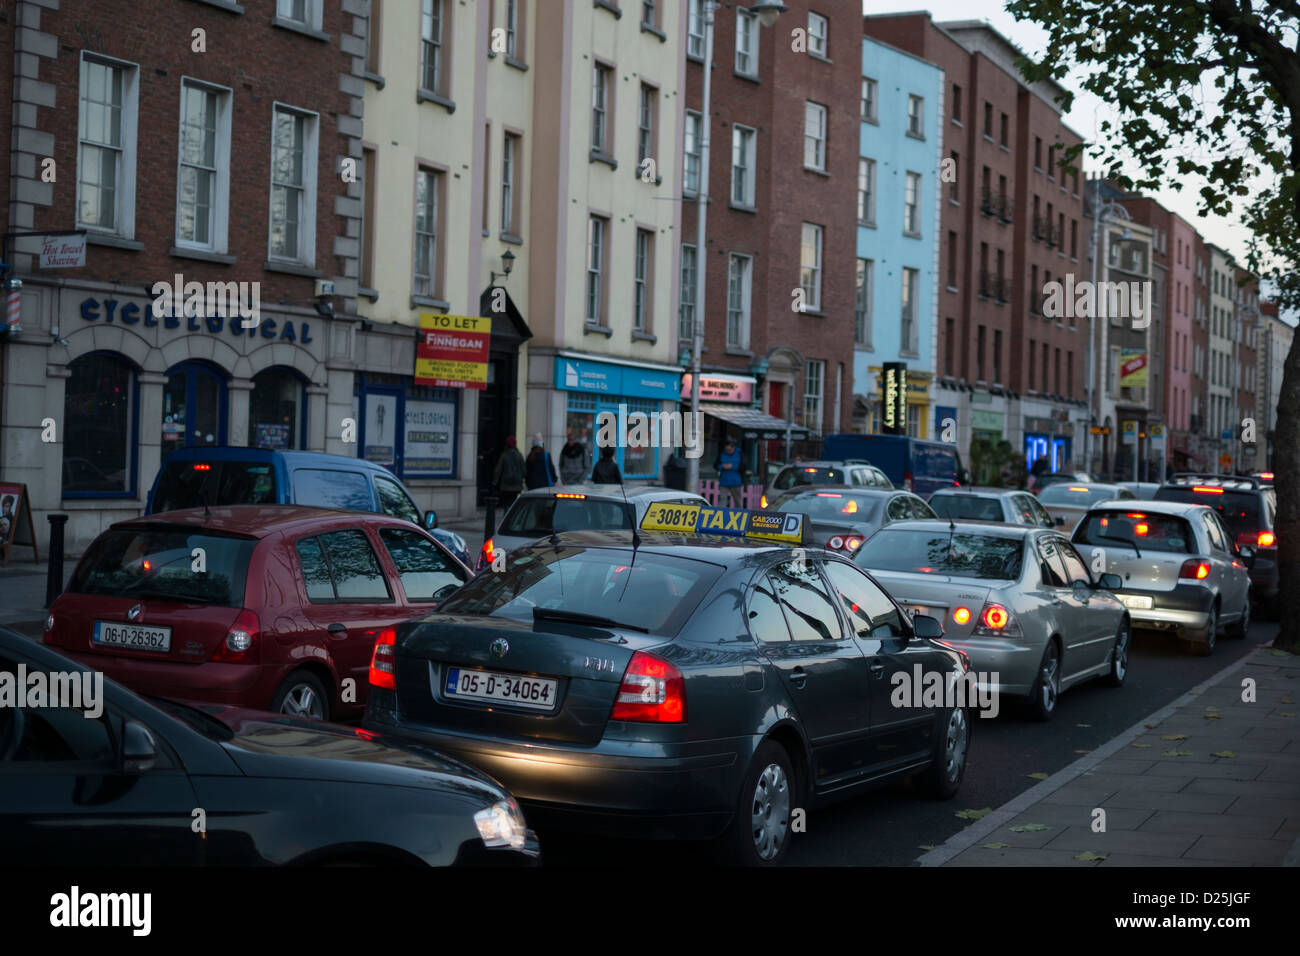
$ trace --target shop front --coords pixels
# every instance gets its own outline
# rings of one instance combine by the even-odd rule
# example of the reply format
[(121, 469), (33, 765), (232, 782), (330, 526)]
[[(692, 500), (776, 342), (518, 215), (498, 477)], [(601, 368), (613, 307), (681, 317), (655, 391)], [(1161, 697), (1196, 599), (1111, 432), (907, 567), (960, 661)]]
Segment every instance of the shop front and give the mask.
[[(925, 439), (938, 438), (942, 432), (930, 432), (930, 424), (932, 419), (930, 389), (934, 376), (931, 372), (909, 369), (899, 363), (891, 363), (905, 370), (907, 386), (904, 406), (906, 419), (902, 424), (908, 437)], [(872, 390), (859, 394), (855, 403), (858, 418), (865, 433), (886, 433), (888, 416), (885, 401), (886, 390), (883, 384), (886, 369), (882, 366), (870, 366), (867, 380), (872, 386)], [(897, 433), (904, 433), (901, 427)]]

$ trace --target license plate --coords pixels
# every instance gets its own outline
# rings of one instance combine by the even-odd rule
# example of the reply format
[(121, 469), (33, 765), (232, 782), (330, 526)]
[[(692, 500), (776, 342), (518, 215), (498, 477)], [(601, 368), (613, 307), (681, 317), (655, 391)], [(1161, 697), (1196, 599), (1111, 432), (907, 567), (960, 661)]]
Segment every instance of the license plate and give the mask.
[(444, 694), (450, 698), (503, 702), (526, 708), (549, 711), (554, 709), (558, 684), (558, 680), (487, 671), (449, 668), (444, 686)]
[(94, 621), (92, 640), (94, 645), (160, 652), (170, 651), (171, 627), (146, 626), (100, 621)]
[(1139, 595), (1121, 595), (1120, 598), (1122, 603), (1127, 607), (1133, 609), (1153, 609), (1153, 600), (1151, 596)]

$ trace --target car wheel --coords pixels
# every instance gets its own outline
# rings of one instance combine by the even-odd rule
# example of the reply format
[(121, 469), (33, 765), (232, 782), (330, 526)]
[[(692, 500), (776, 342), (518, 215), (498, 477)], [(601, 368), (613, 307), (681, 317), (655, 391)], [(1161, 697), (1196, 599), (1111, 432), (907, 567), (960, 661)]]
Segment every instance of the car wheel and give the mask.
[(1118, 687), (1123, 686), (1127, 673), (1128, 658), (1131, 640), (1131, 627), (1129, 621), (1126, 619), (1121, 622), (1112, 652), (1109, 672), (1105, 681), (1111, 686)]
[(742, 786), (735, 816), (723, 840), (727, 858), (731, 862), (749, 866), (776, 866), (783, 860), (788, 848), (791, 827), (790, 814), (795, 781), (789, 756), (784, 748), (772, 741), (765, 741), (755, 753)]
[(1247, 637), (1250, 622), (1251, 610), (1251, 601), (1248, 593), (1245, 601), (1240, 620), (1226, 631), (1226, 636), (1233, 639), (1243, 639)]
[(1206, 638), (1202, 641), (1189, 641), (1189, 651), (1196, 656), (1210, 656), (1213, 652), (1217, 642), (1217, 635), (1219, 624), (1217, 604), (1210, 609), (1206, 630)]
[(966, 768), (971, 729), (970, 714), (966, 708), (955, 707), (942, 716), (930, 766), (916, 778), (921, 791), (936, 799), (949, 799), (958, 792)]
[(290, 716), (319, 720), (329, 720), (330, 706), (326, 691), (322, 683), (316, 676), (305, 670), (292, 672), (282, 683), (274, 696), (271, 708), (273, 712)]
[(1060, 692), (1060, 653), (1055, 641), (1049, 640), (1039, 667), (1036, 679), (1027, 702), (1027, 713), (1033, 720), (1048, 721), (1055, 712)]

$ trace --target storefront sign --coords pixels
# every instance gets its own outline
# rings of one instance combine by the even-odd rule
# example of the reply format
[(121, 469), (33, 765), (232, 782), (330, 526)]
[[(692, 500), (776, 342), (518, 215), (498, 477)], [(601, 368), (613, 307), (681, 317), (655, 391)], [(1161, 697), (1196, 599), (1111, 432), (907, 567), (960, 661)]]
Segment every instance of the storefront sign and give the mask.
[(883, 416), (882, 430), (884, 434), (907, 435), (907, 366), (903, 363), (885, 363), (882, 370), (881, 389), (882, 394)]
[(456, 433), (457, 405), (453, 402), (424, 401), (408, 399), (405, 403), (405, 424), (404, 473), (408, 476), (450, 476), (453, 472), (454, 437)]
[(365, 429), (363, 455), (365, 459), (393, 470), (396, 461), (397, 431), (399, 427), (397, 410), (398, 396), (380, 393), (372, 393), (367, 396), (365, 412)]
[(200, 333), (220, 334), (226, 332), (235, 336), (258, 337), (305, 345), (313, 343), (309, 321), (279, 320), (263, 317), (256, 328), (244, 328), (239, 316), (210, 315), (205, 317), (172, 315), (155, 316), (151, 302), (121, 301), (110, 298), (102, 300), (90, 296), (81, 302), (79, 311), (82, 319), (88, 322), (120, 323), (125, 325)]
[[(748, 404), (753, 403), (755, 381), (751, 379), (720, 376), (700, 375), (700, 397), (702, 401), (721, 402), (730, 402)], [(680, 398), (684, 401), (689, 401), (692, 396), (692, 375), (688, 373), (681, 376), (681, 385)]]
[(677, 400), (680, 394), (681, 373), (556, 356), (554, 370), (554, 384), (556, 389), (601, 393), (609, 396)]
[[(262, 449), (289, 450), (290, 426), (286, 424), (266, 423), (256, 423), (255, 428), (255, 447)], [(163, 431), (167, 431), (166, 424)]]
[(1123, 349), (1121, 355), (1121, 367), (1120, 371), (1121, 387), (1145, 388), (1147, 384), (1148, 372), (1148, 357), (1146, 353), (1136, 349)]
[(86, 263), (87, 236), (85, 232), (75, 235), (49, 236), (42, 237), (42, 246), (39, 255), (39, 265), (40, 269), (84, 267)]
[(481, 390), (486, 388), (492, 321), (490, 317), (448, 315), (422, 311), (420, 315), (420, 336), (418, 341), (414, 380), (417, 385)]

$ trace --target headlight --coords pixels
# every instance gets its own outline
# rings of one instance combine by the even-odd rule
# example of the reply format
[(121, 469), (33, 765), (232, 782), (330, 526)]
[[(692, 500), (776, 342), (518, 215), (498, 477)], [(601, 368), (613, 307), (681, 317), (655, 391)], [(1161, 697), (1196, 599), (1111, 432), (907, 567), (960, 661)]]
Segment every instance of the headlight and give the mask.
[(487, 847), (522, 847), (526, 841), (526, 825), (521, 810), (513, 799), (507, 799), (474, 813), (474, 819), (482, 840)]

